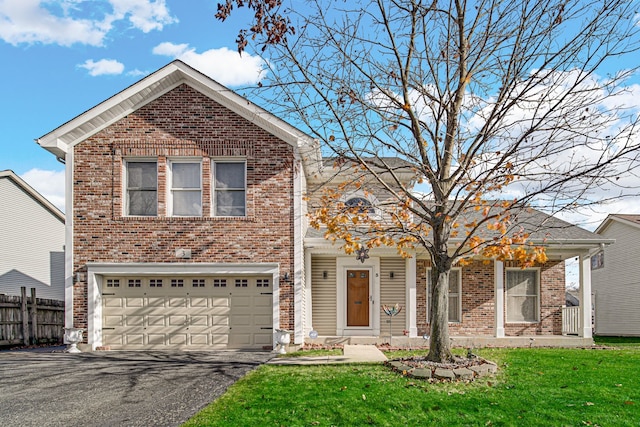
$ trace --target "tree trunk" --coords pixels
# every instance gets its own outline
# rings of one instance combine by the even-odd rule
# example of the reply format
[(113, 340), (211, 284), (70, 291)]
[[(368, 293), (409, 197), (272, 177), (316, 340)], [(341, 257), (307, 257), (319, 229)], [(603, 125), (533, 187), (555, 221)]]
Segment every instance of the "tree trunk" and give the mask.
[(432, 297), (430, 303), (430, 337), (429, 352), (427, 356), (427, 360), (440, 363), (444, 363), (453, 359), (450, 349), (450, 343), (448, 321), (448, 308), (449, 276), (450, 268), (434, 266), (432, 273)]

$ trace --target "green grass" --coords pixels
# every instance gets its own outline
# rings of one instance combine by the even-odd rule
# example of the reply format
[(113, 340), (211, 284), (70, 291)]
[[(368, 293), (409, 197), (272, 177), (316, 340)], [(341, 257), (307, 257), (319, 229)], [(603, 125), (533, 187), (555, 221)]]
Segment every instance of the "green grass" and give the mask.
[(342, 349), (337, 348), (335, 349), (310, 349), (300, 350), (293, 352), (291, 352), (284, 354), (276, 356), (280, 358), (301, 357), (305, 357), (328, 356), (339, 356), (343, 354)]
[(594, 336), (594, 342), (598, 345), (608, 346), (615, 347), (623, 347), (627, 348), (634, 347), (640, 349), (640, 337), (618, 337), (598, 336)]
[(481, 356), (497, 362), (500, 370), (497, 376), (467, 384), (433, 384), (400, 376), (382, 365), (370, 364), (308, 366), (287, 366), (265, 365), (247, 375), (228, 390), (226, 394), (191, 419), (185, 426), (395, 426), (410, 425), (485, 426), (577, 426), (590, 425), (613, 426), (638, 426), (640, 418), (640, 346), (607, 350), (555, 349), (484, 349), (475, 351)]

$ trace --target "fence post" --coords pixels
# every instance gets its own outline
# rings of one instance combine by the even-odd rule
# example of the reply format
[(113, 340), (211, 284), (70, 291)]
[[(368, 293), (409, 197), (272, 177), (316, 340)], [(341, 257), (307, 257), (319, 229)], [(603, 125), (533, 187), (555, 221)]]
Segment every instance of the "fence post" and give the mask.
[(31, 328), (32, 344), (38, 344), (39, 338), (38, 334), (37, 315), (37, 305), (36, 292), (36, 288), (31, 288), (31, 308), (30, 312), (31, 320)]
[(29, 321), (27, 309), (27, 300), (26, 287), (21, 287), (21, 307), (22, 329), (23, 345), (29, 345)]

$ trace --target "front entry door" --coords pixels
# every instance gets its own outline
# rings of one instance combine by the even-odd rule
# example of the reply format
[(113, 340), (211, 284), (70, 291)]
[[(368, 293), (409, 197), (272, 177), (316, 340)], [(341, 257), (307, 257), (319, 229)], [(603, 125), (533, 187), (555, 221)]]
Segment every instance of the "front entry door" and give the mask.
[(369, 272), (368, 270), (347, 270), (347, 327), (368, 327), (369, 325)]

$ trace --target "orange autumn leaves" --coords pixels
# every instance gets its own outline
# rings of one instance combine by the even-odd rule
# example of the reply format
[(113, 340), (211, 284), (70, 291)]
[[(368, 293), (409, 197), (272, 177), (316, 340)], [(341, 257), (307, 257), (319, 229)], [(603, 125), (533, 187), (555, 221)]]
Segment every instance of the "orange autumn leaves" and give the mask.
[[(470, 264), (472, 257), (480, 257), (486, 260), (514, 261), (523, 267), (530, 267), (537, 263), (544, 263), (547, 259), (544, 247), (535, 245), (530, 240), (530, 235), (521, 229), (510, 231), (513, 226), (510, 211), (512, 201), (489, 202), (476, 197), (473, 201), (473, 210), (480, 212), (475, 220), (464, 222), (447, 217), (441, 222), (436, 214), (433, 219), (427, 214), (421, 215), (412, 210), (410, 201), (373, 207), (359, 205), (347, 206), (343, 195), (348, 193), (347, 187), (351, 185), (362, 192), (362, 182), (339, 185), (334, 188), (324, 188), (316, 202), (318, 207), (309, 214), (310, 226), (318, 230), (324, 230), (324, 237), (333, 243), (339, 243), (346, 254), (351, 254), (362, 247), (371, 248), (386, 246), (395, 247), (399, 255), (406, 258), (410, 257), (417, 246), (425, 245), (433, 229), (433, 223), (445, 228), (446, 237), (458, 248), (458, 261), (461, 265)], [(371, 195), (364, 190), (365, 198)]]

